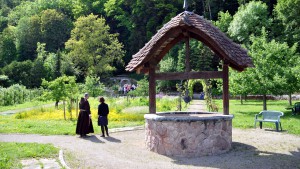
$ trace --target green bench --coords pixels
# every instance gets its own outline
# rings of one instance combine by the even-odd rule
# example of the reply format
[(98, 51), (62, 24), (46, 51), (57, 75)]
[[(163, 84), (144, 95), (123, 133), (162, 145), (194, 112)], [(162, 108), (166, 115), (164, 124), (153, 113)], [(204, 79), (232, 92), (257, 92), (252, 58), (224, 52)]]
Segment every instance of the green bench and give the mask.
[(295, 115), (299, 113), (300, 113), (300, 102), (296, 102), (293, 107), (292, 110), (292, 114)]
[(261, 111), (260, 113), (255, 115), (255, 122), (254, 126), (256, 129), (256, 122), (259, 122), (260, 124), (260, 129), (262, 129), (262, 123), (265, 122), (270, 122), (275, 123), (276, 127), (276, 131), (279, 131), (279, 125), (280, 127), (282, 132), (281, 122), (280, 121), (280, 117), (284, 115), (284, 113), (279, 111), (270, 111), (264, 110), (266, 111)]

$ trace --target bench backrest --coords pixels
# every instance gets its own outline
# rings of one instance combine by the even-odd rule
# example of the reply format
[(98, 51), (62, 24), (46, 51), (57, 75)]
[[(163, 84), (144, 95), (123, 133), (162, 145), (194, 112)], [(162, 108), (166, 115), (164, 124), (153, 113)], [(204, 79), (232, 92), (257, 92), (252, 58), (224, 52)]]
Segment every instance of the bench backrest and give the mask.
[(283, 116), (283, 112), (277, 111), (261, 111), (260, 115), (261, 113), (262, 115), (264, 120), (268, 119), (273, 120), (277, 120), (278, 118), (278, 116)]

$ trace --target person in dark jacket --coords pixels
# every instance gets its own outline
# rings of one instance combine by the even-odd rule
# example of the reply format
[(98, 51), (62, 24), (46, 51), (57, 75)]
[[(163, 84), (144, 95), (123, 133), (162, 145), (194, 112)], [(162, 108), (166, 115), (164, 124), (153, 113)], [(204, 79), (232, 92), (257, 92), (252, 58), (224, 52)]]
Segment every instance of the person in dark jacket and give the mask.
[(93, 133), (94, 133), (94, 131), (92, 123), (91, 116), (90, 106), (88, 100), (89, 96), (88, 93), (85, 93), (84, 98), (81, 98), (79, 105), (80, 111), (78, 118), (76, 130), (76, 134), (78, 134), (82, 137), (86, 137), (86, 134)]
[(104, 130), (105, 127), (106, 135), (109, 136), (108, 131), (108, 126), (107, 128), (108, 122), (108, 121), (107, 117), (109, 113), (109, 108), (107, 104), (105, 103), (105, 99), (102, 97), (101, 96), (99, 100), (100, 102), (100, 103), (98, 107), (98, 125), (101, 126), (102, 136), (100, 137), (105, 137)]

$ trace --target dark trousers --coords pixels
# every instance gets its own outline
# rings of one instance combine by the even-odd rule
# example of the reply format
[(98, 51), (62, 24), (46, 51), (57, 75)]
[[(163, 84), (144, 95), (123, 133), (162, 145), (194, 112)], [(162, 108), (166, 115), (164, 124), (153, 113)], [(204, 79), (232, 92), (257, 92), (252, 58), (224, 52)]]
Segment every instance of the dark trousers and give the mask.
[(103, 136), (105, 136), (104, 131), (104, 129), (105, 127), (106, 135), (109, 136), (108, 132), (108, 128), (107, 125), (101, 125), (101, 131)]

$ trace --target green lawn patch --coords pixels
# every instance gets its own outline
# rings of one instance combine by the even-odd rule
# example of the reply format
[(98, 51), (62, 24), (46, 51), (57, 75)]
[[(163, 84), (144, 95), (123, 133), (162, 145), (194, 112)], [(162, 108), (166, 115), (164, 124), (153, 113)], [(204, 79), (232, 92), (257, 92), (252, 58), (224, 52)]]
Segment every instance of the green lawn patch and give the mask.
[[(233, 123), (233, 127), (240, 128), (254, 128), (254, 120), (255, 114), (258, 114), (263, 108), (263, 102), (260, 100), (250, 100), (244, 101), (244, 104), (241, 104), (239, 100), (230, 100), (230, 109), (229, 113), (234, 115)], [(270, 110), (283, 111), (284, 115), (281, 119), (282, 127), (284, 131), (289, 133), (291, 134), (300, 135), (300, 115), (292, 115), (292, 114), (291, 110), (286, 110), (285, 108), (289, 106), (288, 101), (284, 100), (268, 100), (267, 103), (267, 109)], [(273, 123), (263, 123), (263, 128), (268, 128), (275, 129), (275, 124)], [(216, 103), (219, 107), (219, 112), (223, 112), (223, 109), (222, 100), (215, 100)], [(259, 128), (259, 124), (257, 124), (258, 129)]]
[[(0, 116), (0, 133), (28, 133), (50, 135), (75, 135), (75, 133), (77, 122), (76, 107), (72, 111), (72, 115), (66, 110), (66, 120), (64, 120), (64, 116), (63, 105), (60, 105), (58, 110), (53, 107), (43, 108), (39, 108), (32, 110), (20, 113), (14, 115)], [(135, 98), (106, 98), (108, 105), (109, 103), (110, 113), (108, 117), (109, 122), (108, 128), (115, 128), (135, 126), (139, 126), (144, 125), (145, 122), (144, 118), (144, 114), (148, 112), (148, 98), (137, 97)], [(173, 99), (167, 98), (165, 99), (157, 99), (157, 110), (161, 111), (176, 110), (177, 102)], [(97, 98), (90, 98), (89, 100), (91, 105), (92, 119), (95, 133), (100, 133), (100, 128), (97, 124), (97, 108), (99, 103)]]
[(42, 105), (49, 104), (53, 103), (53, 108), (54, 106), (54, 101), (46, 101), (46, 102), (34, 100), (35, 101), (31, 101), (20, 104), (13, 105), (7, 106), (0, 106), (0, 112), (11, 110), (14, 110), (28, 108), (42, 106)]
[(28, 143), (10, 143), (0, 142), (0, 168), (3, 169), (18, 168), (22, 168), (22, 164), (21, 166), (20, 160), (24, 159), (33, 158), (56, 158), (58, 157), (59, 149), (50, 144), (46, 144)]

